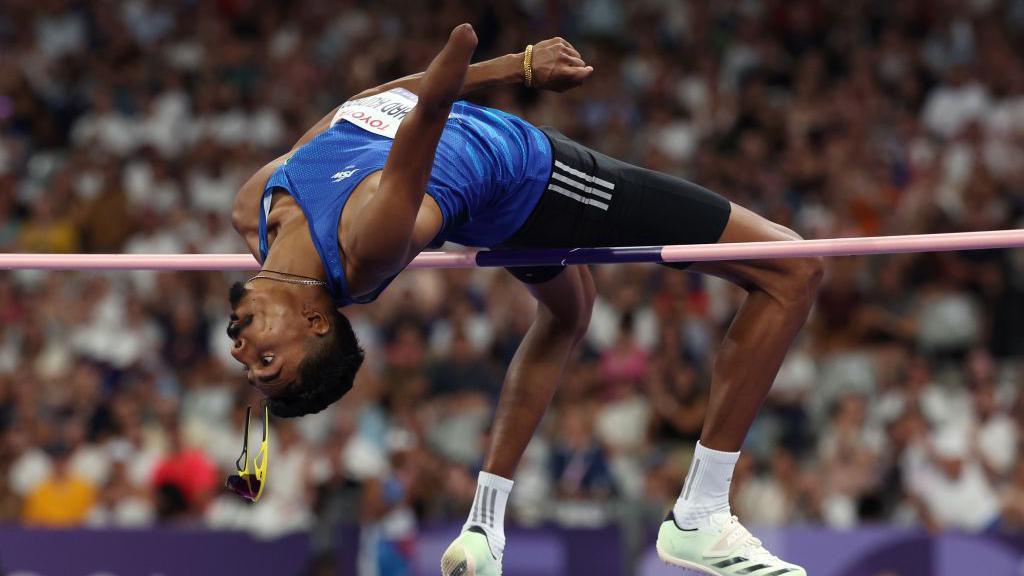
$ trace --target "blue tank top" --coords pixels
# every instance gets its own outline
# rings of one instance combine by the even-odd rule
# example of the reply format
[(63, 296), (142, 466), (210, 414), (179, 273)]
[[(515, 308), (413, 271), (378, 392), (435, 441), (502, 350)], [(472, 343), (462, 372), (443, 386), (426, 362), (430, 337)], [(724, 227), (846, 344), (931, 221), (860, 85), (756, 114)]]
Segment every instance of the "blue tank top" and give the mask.
[[(437, 202), (443, 217), (443, 227), (430, 246), (437, 247), (447, 241), (474, 247), (492, 247), (510, 237), (525, 221), (543, 193), (550, 175), (552, 159), (550, 143), (541, 131), (519, 118), (501, 111), (459, 101), (454, 104), (440, 139), (426, 192)], [(391, 133), (407, 111), (386, 98), (392, 92), (403, 98), (416, 98), (410, 92), (399, 89), (385, 94), (383, 111), (374, 119), (356, 114), (346, 117), (339, 111), (334, 125), (297, 150), (269, 178), (265, 187), (259, 224), (260, 259), (266, 259), (268, 250), (266, 221), (273, 189), (282, 188), (294, 198), (306, 217), (314, 244), (328, 276), (328, 287), (337, 306), (373, 301), (395, 277), (390, 278), (370, 293), (355, 297), (349, 292), (339, 248), (339, 220), (348, 198), (363, 178), (383, 168), (393, 141), (376, 123), (388, 124), (388, 113), (394, 113)], [(379, 104), (374, 97), (357, 101)], [(358, 124), (364, 121), (376, 124), (365, 128)]]

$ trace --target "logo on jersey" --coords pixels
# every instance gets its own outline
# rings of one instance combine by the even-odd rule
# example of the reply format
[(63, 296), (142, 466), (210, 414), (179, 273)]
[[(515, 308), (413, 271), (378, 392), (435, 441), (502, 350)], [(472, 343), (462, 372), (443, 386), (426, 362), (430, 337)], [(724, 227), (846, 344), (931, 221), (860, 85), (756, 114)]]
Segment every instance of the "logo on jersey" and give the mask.
[(333, 183), (338, 183), (356, 173), (359, 169), (352, 166), (346, 166), (344, 170), (337, 172), (333, 175), (331, 179)]

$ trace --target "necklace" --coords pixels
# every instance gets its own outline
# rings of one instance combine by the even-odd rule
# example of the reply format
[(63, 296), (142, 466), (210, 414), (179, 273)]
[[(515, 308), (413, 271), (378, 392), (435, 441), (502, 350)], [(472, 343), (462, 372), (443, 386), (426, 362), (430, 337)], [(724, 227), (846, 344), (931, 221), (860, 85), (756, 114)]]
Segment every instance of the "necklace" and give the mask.
[[(328, 282), (300, 275), (269, 270), (261, 270), (259, 273), (251, 277), (246, 283), (250, 282), (257, 279), (264, 279), (291, 284), (309, 286), (317, 286), (326, 287)], [(265, 275), (265, 273), (271, 273), (285, 276), (280, 278)]]

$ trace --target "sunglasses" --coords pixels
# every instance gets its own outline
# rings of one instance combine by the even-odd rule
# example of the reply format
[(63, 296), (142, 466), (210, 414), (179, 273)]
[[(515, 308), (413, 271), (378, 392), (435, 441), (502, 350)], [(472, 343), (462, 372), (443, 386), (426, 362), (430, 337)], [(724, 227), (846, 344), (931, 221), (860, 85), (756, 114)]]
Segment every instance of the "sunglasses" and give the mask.
[(252, 467), (250, 471), (250, 461), (248, 457), (248, 443), (250, 424), (251, 407), (246, 408), (245, 433), (242, 453), (235, 463), (238, 473), (228, 477), (225, 486), (240, 497), (249, 502), (257, 502), (261, 496), (266, 483), (268, 447), (269, 406), (264, 404), (264, 415), (261, 447), (256, 457), (252, 461)]

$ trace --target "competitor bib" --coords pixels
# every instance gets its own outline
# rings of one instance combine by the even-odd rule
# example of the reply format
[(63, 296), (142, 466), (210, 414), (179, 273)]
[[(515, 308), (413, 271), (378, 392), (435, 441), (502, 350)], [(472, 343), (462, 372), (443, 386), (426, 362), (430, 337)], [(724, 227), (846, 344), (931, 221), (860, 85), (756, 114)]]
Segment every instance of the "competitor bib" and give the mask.
[(349, 101), (341, 105), (330, 123), (332, 127), (342, 120), (352, 123), (366, 131), (389, 138), (394, 139), (401, 121), (416, 106), (418, 99), (416, 95), (403, 88), (395, 88), (385, 92), (364, 98)]

